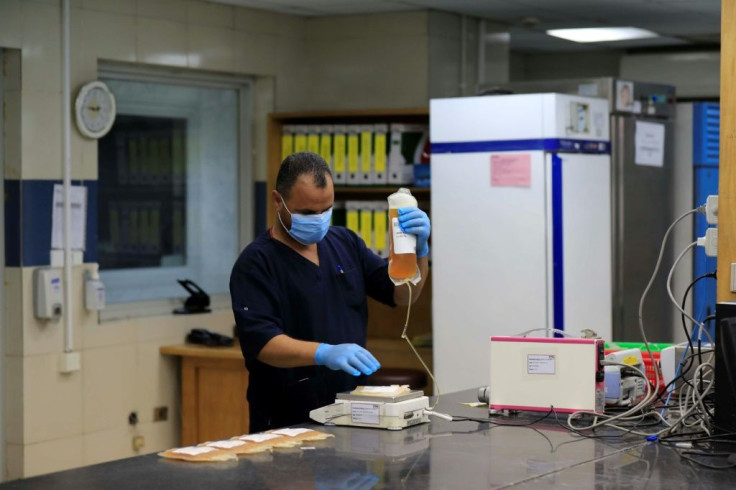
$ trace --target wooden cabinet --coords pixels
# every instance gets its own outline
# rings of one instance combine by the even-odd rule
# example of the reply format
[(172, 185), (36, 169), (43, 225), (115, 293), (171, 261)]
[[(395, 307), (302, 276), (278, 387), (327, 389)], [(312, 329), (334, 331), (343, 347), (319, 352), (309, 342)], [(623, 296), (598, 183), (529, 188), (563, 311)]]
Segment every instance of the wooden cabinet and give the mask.
[(244, 361), (239, 347), (223, 348), (216, 348), (193, 345), (161, 346), (161, 354), (181, 356), (181, 445), (191, 445), (203, 442), (230, 438), (236, 435), (247, 434), (249, 430), (249, 412), (246, 397), (248, 382), (248, 373), (244, 366)]

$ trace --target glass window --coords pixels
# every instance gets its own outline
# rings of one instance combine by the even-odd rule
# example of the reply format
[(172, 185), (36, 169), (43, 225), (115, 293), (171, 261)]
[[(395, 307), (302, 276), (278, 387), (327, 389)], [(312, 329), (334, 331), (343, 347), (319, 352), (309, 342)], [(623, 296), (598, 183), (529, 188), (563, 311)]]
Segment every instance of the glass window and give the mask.
[(99, 141), (98, 152), (99, 178), (99, 264), (102, 278), (106, 285), (108, 303), (123, 303), (183, 297), (187, 295), (176, 279), (191, 279), (211, 295), (227, 293), (230, 271), (239, 251), (238, 201), (239, 187), (239, 97), (243, 97), (243, 90), (238, 88), (203, 86), (109, 77), (103, 79), (115, 95), (117, 104), (117, 118), (111, 131)]

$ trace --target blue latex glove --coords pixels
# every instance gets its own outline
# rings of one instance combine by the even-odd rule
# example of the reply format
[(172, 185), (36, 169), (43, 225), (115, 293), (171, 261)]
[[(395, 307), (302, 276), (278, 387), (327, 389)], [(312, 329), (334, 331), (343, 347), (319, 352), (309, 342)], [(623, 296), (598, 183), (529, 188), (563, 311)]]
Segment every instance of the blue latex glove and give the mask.
[(369, 351), (356, 344), (343, 344), (333, 345), (321, 343), (316, 350), (314, 358), (317, 365), (325, 366), (333, 370), (342, 370), (354, 376), (359, 376), (360, 374), (369, 375), (381, 368), (380, 364)]
[(429, 253), (428, 240), (430, 233), (430, 220), (425, 212), (416, 207), (405, 207), (398, 210), (398, 217), (400, 228), (403, 232), (413, 234), (417, 236), (416, 248), (417, 254), (417, 258), (421, 258), (425, 256)]

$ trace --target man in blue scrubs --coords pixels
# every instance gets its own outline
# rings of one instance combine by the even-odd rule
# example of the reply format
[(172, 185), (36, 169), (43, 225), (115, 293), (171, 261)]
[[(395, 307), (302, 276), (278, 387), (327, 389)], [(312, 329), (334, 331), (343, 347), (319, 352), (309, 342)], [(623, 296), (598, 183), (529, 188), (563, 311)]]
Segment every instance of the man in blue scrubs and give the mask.
[[(346, 228), (329, 226), (335, 196), (331, 174), (326, 162), (318, 154), (303, 152), (288, 156), (281, 165), (272, 197), (277, 216), (276, 223), (247, 246), (234, 265), (230, 282), (231, 297), (241, 347), (249, 373), (248, 399), (250, 407), (250, 431), (255, 432), (309, 421), (308, 411), (334, 402), (336, 393), (353, 389), (364, 375), (372, 375), (381, 365), (366, 348), (367, 295), (387, 305), (408, 304), (409, 292), (406, 286), (395, 288), (388, 276), (386, 261), (367, 249), (362, 239)], [(417, 235), (418, 264), (423, 279), (413, 288), (412, 301), (419, 297), (428, 273), (428, 244), (430, 225), (427, 215), (417, 208), (401, 208), (399, 222), (404, 231)]]

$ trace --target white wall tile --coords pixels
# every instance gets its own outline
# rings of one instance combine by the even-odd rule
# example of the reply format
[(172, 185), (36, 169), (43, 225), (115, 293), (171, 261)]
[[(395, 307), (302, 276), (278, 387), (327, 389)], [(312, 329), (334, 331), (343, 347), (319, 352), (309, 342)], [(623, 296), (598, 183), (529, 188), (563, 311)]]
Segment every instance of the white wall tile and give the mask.
[[(309, 96), (309, 110), (328, 107), (335, 109), (385, 108), (402, 107), (426, 107), (428, 103), (427, 81), (428, 65), (428, 40), (425, 36), (397, 37), (388, 37), (369, 39), (345, 38), (337, 42), (333, 40), (318, 40), (310, 43), (310, 62), (312, 75)], [(339, 64), (334, 60), (343, 60)]]
[(60, 47), (61, 31), (60, 21), (61, 11), (57, 2), (56, 6), (43, 4), (35, 2), (22, 2), (22, 52), (23, 92), (30, 92), (43, 91), (60, 93), (61, 87), (61, 51)]
[(453, 13), (437, 11), (429, 11), (427, 14), (428, 29), (427, 33), (431, 36), (439, 37), (443, 37), (460, 40), (461, 35), (461, 16)]
[(3, 356), (4, 368), (4, 392), (2, 395), (2, 401), (4, 410), (2, 423), (4, 424), (5, 436), (5, 442), (16, 444), (23, 444), (23, 426), (24, 422), (23, 403), (23, 357)]
[(187, 1), (177, 0), (137, 0), (137, 13), (139, 17), (147, 17), (161, 19), (165, 19), (182, 23), (186, 23), (188, 19), (188, 14)]
[(21, 0), (2, 0), (0, 3), (0, 46), (7, 48), (20, 48), (22, 36), (21, 24), (17, 20), (21, 18)]
[(4, 354), (8, 355), (19, 356), (23, 356), (23, 320), (24, 308), (18, 306), (23, 304), (23, 269), (19, 267), (9, 267), (4, 269), (4, 282), (5, 304), (9, 306), (4, 309), (3, 327), (4, 343)]
[(180, 339), (179, 343), (184, 343), (186, 335), (190, 329), (204, 327), (228, 335), (232, 335), (232, 329), (234, 322), (232, 311), (228, 309), (222, 309), (207, 314), (189, 315), (172, 315), (148, 318), (131, 321), (136, 327), (138, 331), (137, 337), (139, 342), (144, 342), (162, 339)]
[(176, 447), (180, 445), (181, 437), (180, 425), (177, 421), (173, 421), (170, 417), (167, 422), (155, 422), (138, 424), (137, 430), (145, 439), (145, 447), (139, 452), (142, 454), (147, 454), (159, 452), (171, 448)]
[(303, 32), (303, 27), (297, 25), (305, 23), (305, 19), (300, 17), (259, 10), (244, 8), (235, 8), (235, 29), (250, 33), (269, 34), (281, 34), (283, 30), (288, 30), (289, 26), (301, 35)]
[(338, 16), (331, 17), (311, 18), (306, 21), (306, 31), (308, 39), (371, 38), (384, 38), (388, 36), (426, 36), (428, 32), (428, 13), (422, 11), (385, 14)]
[(5, 479), (9, 481), (21, 478), (23, 477), (24, 449), (22, 445), (16, 444), (6, 444), (5, 449)]
[[(235, 31), (234, 38), (235, 50), (234, 61), (234, 68), (236, 72), (247, 74), (262, 75), (276, 75), (279, 57), (276, 52), (280, 44), (280, 38), (272, 34), (264, 34), (250, 33), (239, 31)], [(294, 44), (298, 43), (295, 39)]]
[(83, 434), (84, 451), (83, 456), (83, 464), (88, 465), (101, 463), (134, 456), (140, 454), (133, 450), (132, 440), (139, 432), (137, 429), (129, 425), (122, 425), (114, 428)]
[(218, 27), (235, 28), (235, 8), (231, 6), (200, 1), (190, 1), (188, 4), (188, 23)]
[(254, 85), (253, 132), (253, 141), (254, 153), (252, 161), (253, 165), (253, 179), (257, 181), (265, 181), (267, 178), (267, 130), (268, 114), (274, 111), (275, 105), (275, 81), (273, 77), (256, 77)]
[[(77, 53), (91, 57), (94, 61), (101, 59), (130, 62), (136, 61), (136, 17), (132, 15), (123, 15), (90, 10), (79, 10), (80, 14), (77, 19), (73, 19), (74, 26), (73, 33), (73, 43), (74, 49), (71, 55), (77, 58)], [(75, 66), (75, 72), (79, 68)]]
[(129, 413), (138, 410), (135, 393), (136, 393), (137, 354), (135, 345), (117, 346), (83, 350), (82, 363), (84, 401), (83, 405), (84, 415), (83, 429), (85, 433), (118, 427), (126, 423)]
[(84, 323), (82, 330), (82, 336), (83, 348), (87, 349), (126, 344), (135, 344), (137, 340), (137, 327), (126, 322), (97, 323), (95, 320)]
[(188, 28), (188, 67), (193, 68), (232, 72), (235, 66), (234, 56), (235, 48), (235, 31), (231, 29), (191, 25)]
[(61, 142), (61, 101), (60, 92), (24, 92), (21, 103), (22, 107), (22, 178), (27, 179), (61, 179), (62, 175)]
[[(76, 122), (73, 122), (71, 133), (71, 151), (72, 173), (74, 180), (98, 180), (98, 151), (97, 140), (83, 137), (76, 127)], [(74, 119), (74, 114), (71, 115)]]
[(29, 477), (78, 467), (84, 465), (83, 454), (83, 437), (79, 435), (77, 436), (64, 438), (47, 441), (26, 445), (24, 448), (24, 477)]
[(175, 66), (187, 66), (187, 26), (183, 24), (169, 21), (139, 17), (137, 21), (137, 30), (136, 39), (137, 45), (136, 58), (138, 62)]
[(112, 13), (119, 14), (136, 15), (136, 0), (81, 0), (81, 7), (85, 9), (109, 12)]
[[(24, 443), (29, 444), (77, 435), (82, 433), (83, 406), (82, 372), (78, 371), (70, 374), (61, 374), (58, 370), (60, 354), (55, 354), (25, 357), (23, 362), (24, 376)], [(35, 458), (26, 454), (26, 466), (39, 463)], [(75, 461), (81, 462), (81, 445), (80, 453)]]
[(137, 344), (137, 353), (138, 363), (136, 367), (136, 395), (139, 419), (141, 423), (153, 422), (153, 411), (155, 407), (168, 406), (169, 421), (179, 421), (181, 393), (180, 384), (180, 356), (163, 355), (158, 351), (162, 345), (176, 345), (179, 341), (175, 338)]
[[(21, 49), (5, 49), (3, 55), (3, 62), (4, 78), (3, 82), (5, 91), (22, 91), (22, 84)], [(20, 15), (14, 19), (10, 19), (16, 24), (20, 25)]]
[[(12, 179), (20, 179), (22, 174), (22, 131), (21, 127), (22, 99), (22, 93), (19, 89), (14, 91), (6, 91), (4, 100), (5, 120), (4, 128), (5, 134), (4, 157), (5, 177)], [(9, 56), (4, 57), (6, 60)]]

